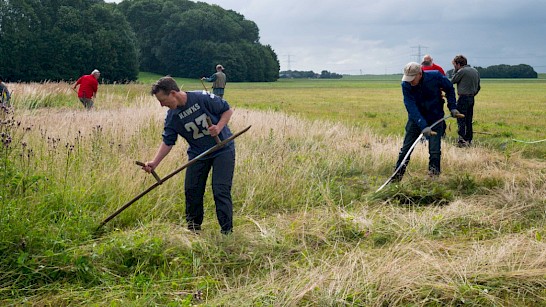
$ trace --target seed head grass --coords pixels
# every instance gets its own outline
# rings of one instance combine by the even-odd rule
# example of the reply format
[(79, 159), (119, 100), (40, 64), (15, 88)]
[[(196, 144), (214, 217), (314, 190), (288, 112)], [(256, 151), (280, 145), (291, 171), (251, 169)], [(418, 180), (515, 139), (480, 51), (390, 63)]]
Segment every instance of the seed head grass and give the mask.
[[(101, 221), (156, 181), (134, 163), (152, 159), (160, 142), (165, 111), (147, 92), (148, 86), (136, 84), (106, 87), (97, 100), (97, 109), (87, 112), (78, 102), (47, 106), (47, 93), (59, 93), (61, 101), (75, 100), (67, 83), (16, 85), (21, 91), (14, 101), (13, 124), (2, 121), (3, 141), (9, 134), (12, 141), (2, 145), (0, 250), (4, 256), (0, 261), (0, 304), (46, 305), (137, 306), (148, 305), (183, 306), (363, 306), (420, 305), (539, 306), (545, 304), (546, 232), (546, 164), (514, 152), (508, 154), (483, 146), (459, 149), (447, 139), (442, 144), (442, 175), (434, 181), (427, 178), (428, 151), (425, 144), (418, 144), (403, 182), (387, 186), (380, 194), (374, 192), (392, 173), (401, 143), (400, 135), (378, 133), (374, 128), (326, 118), (311, 119), (307, 116), (235, 104), (230, 129), (236, 133), (251, 124), (251, 129), (235, 140), (237, 152), (233, 191), (235, 230), (229, 237), (220, 234), (209, 184), (206, 192), (203, 231), (198, 235), (187, 230), (184, 217), (183, 172), (163, 183), (97, 231)], [(186, 162), (186, 143), (181, 139), (156, 170), (162, 178)]]

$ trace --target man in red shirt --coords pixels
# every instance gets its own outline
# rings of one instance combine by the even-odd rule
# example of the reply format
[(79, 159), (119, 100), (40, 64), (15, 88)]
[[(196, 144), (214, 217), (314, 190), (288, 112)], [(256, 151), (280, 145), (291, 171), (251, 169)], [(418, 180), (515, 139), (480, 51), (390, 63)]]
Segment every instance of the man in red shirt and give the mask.
[(432, 70), (436, 70), (440, 72), (441, 74), (445, 76), (445, 73), (443, 69), (438, 65), (434, 63), (432, 58), (430, 55), (426, 54), (423, 58), (423, 62), (421, 63), (422, 69), (423, 71)]
[(94, 104), (92, 98), (96, 97), (96, 93), (98, 89), (98, 80), (100, 76), (100, 72), (96, 69), (89, 75), (85, 75), (79, 78), (73, 86), (74, 91), (79, 84), (78, 95), (79, 99), (87, 110), (92, 109)]

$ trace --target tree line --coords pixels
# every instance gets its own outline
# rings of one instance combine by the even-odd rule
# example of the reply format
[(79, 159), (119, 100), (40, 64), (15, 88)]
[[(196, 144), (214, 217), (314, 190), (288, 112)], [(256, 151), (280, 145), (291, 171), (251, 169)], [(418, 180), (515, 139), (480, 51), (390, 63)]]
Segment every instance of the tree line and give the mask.
[[(499, 65), (495, 65), (484, 68), (478, 66), (474, 67), (479, 73), (481, 78), (538, 78), (538, 73), (534, 70), (532, 66), (526, 64), (512, 65), (501, 64)], [(454, 72), (452, 68), (447, 73), (448, 76), (452, 77)]]
[(309, 79), (340, 79), (344, 76), (343, 75), (332, 72), (326, 71), (328, 70), (323, 70), (320, 74), (316, 73), (313, 71), (302, 71), (292, 70), (288, 70), (286, 71), (282, 71), (281, 70), (279, 78), (296, 79), (304, 79), (302, 78)]
[(125, 0), (118, 4), (106, 3), (102, 0), (2, 0), (0, 4), (0, 74), (9, 81), (73, 80), (84, 74), (88, 74), (95, 68), (100, 70), (103, 82), (125, 82), (137, 80), (139, 70), (180, 77), (197, 78), (210, 75), (214, 70), (215, 65), (220, 63), (225, 67), (230, 81), (274, 81), (278, 79), (279, 65), (277, 56), (271, 47), (260, 44), (258, 25), (233, 10), (224, 10), (220, 6), (186, 0)]
[(74, 80), (84, 73), (89, 74), (95, 67), (104, 72), (104, 77), (113, 81), (136, 80), (138, 69), (136, 37), (126, 19), (115, 6), (106, 4), (101, 0), (6, 0), (0, 2), (0, 73), (10, 81)]

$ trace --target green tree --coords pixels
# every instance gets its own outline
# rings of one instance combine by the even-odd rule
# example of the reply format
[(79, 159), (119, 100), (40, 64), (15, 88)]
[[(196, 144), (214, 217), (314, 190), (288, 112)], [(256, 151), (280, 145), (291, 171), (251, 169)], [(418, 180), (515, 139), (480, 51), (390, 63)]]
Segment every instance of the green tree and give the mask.
[(120, 2), (119, 7), (133, 28), (138, 38), (140, 48), (141, 70), (190, 78), (197, 78), (210, 75), (214, 70), (215, 65), (220, 63), (225, 66), (229, 81), (277, 81), (280, 64), (271, 46), (264, 46), (259, 43), (259, 31), (257, 25), (240, 14), (231, 10), (225, 10), (218, 6), (200, 2), (196, 3), (188, 0), (134, 0)]
[(39, 56), (37, 50), (39, 45), (38, 40), (40, 35), (36, 35), (37, 29), (40, 24), (34, 9), (33, 5), (35, 1), (22, 0), (14, 2), (0, 1), (0, 49), (1, 53), (0, 62), (5, 79), (18, 80), (20, 76), (33, 70), (36, 64), (34, 61), (28, 61), (20, 54), (28, 54), (32, 56)]
[(20, 0), (16, 1), (0, 1), (0, 64), (4, 75), (11, 80), (17, 81), (68, 80), (74, 79), (97, 68), (103, 72), (102, 76), (107, 81), (121, 81), (136, 80), (138, 73), (138, 64), (136, 38), (132, 29), (124, 17), (113, 4), (106, 4), (101, 0)]
[(264, 59), (265, 69), (264, 67), (265, 81), (276, 81), (279, 77), (279, 71), (280, 65), (276, 54), (270, 45), (267, 45), (262, 48), (262, 58)]
[(476, 68), (480, 74), (481, 78), (536, 78), (539, 76), (530, 65), (523, 64), (515, 65), (511, 65), (502, 64), (486, 67), (488, 68), (476, 67)]

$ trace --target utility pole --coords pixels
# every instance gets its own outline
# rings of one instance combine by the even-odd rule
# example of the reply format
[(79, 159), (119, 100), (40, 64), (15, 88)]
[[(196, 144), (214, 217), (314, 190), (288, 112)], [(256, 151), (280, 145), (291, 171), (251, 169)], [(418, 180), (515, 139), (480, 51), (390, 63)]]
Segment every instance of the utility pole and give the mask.
[(289, 53), (287, 56), (286, 54), (287, 60), (287, 71), (291, 71), (291, 56)]
[(412, 56), (416, 56), (416, 61), (417, 63), (421, 63), (424, 52), (422, 52), (422, 49), (428, 49), (428, 47), (420, 45), (413, 47), (410, 48), (417, 49), (417, 54), (412, 54)]

